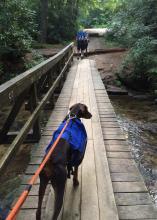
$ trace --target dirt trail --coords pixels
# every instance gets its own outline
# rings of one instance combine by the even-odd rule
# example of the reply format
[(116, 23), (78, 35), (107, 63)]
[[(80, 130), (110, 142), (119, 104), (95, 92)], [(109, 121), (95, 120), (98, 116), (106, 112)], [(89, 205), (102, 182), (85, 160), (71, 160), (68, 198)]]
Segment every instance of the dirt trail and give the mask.
[[(90, 56), (90, 58), (96, 61), (97, 67), (101, 75), (101, 77), (104, 83), (107, 88), (116, 87), (118, 86), (118, 83), (117, 78), (115, 74), (122, 62), (126, 53), (127, 52), (115, 52), (117, 53), (112, 53), (102, 54)], [(90, 40), (89, 47), (89, 51), (95, 49), (106, 49), (105, 45), (105, 41), (103, 37), (91, 37)]]
[(89, 51), (94, 50), (105, 49), (105, 42), (103, 37), (89, 37), (90, 43), (89, 41), (88, 49)]

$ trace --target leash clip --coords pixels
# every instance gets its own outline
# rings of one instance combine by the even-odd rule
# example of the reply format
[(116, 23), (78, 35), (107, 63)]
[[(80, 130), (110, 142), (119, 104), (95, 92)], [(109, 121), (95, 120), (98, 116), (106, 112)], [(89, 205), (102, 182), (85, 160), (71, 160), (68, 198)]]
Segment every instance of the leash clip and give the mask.
[(74, 114), (72, 115), (70, 112), (68, 115), (68, 120), (74, 119), (78, 117)]

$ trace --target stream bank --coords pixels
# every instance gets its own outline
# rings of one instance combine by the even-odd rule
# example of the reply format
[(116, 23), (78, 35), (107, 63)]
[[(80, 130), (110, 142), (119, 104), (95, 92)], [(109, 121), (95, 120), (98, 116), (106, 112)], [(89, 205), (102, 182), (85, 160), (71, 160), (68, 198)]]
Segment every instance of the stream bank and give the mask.
[(110, 96), (111, 101), (114, 107), (119, 123), (121, 127), (128, 136), (128, 141), (130, 144), (132, 153), (139, 169), (145, 181), (147, 187), (156, 205), (157, 205), (157, 134), (157, 110), (156, 105), (153, 100), (147, 99), (143, 100), (139, 100), (133, 97), (127, 96)]

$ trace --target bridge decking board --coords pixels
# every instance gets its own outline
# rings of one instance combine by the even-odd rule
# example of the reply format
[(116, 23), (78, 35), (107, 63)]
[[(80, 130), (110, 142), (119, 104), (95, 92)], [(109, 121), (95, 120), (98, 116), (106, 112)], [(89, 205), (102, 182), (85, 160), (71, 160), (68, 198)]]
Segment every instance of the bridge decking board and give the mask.
[[(116, 136), (112, 139), (104, 140), (106, 148), (108, 160), (111, 176), (115, 198), (119, 215), (119, 219), (127, 220), (140, 219), (157, 219), (157, 208), (155, 208), (147, 189), (145, 185), (142, 177), (138, 170), (134, 160), (132, 158), (131, 150), (125, 138), (122, 141), (121, 138), (117, 139)], [(106, 105), (107, 99), (105, 89), (102, 89), (102, 82), (100, 78), (97, 70), (93, 68), (92, 72), (95, 92), (97, 101), (98, 101), (98, 106), (101, 123), (103, 134), (108, 134), (112, 131), (113, 134), (116, 134), (119, 126), (115, 119), (113, 123), (113, 118), (109, 115), (106, 121), (102, 116), (106, 110)], [(100, 104), (100, 99), (101, 101), (103, 97), (106, 100)], [(112, 114), (114, 114), (114, 109), (110, 107)], [(110, 131), (110, 125), (113, 128)], [(113, 124), (107, 124), (111, 122)]]
[[(104, 86), (99, 74), (95, 66), (95, 62), (87, 59), (81, 61), (76, 61), (72, 67), (64, 84), (64, 86), (59, 96), (54, 109), (45, 128), (42, 130), (42, 137), (36, 150), (32, 150), (32, 157), (30, 161), (21, 185), (21, 189), (25, 187), (28, 180), (33, 174), (35, 170), (40, 163), (44, 154), (44, 149), (51, 139), (52, 133), (63, 119), (67, 113), (69, 107), (77, 102), (85, 103), (89, 108), (93, 116), (91, 120), (83, 120), (87, 130), (88, 138), (87, 150), (82, 164), (79, 168), (79, 187), (73, 189), (72, 180), (67, 181), (62, 211), (58, 220), (116, 220), (121, 219), (126, 220), (141, 219), (147, 219), (152, 220), (157, 219), (157, 209), (155, 209), (141, 175), (139, 172), (131, 153), (130, 147), (127, 142), (125, 133), (121, 130), (116, 118), (115, 113)], [(39, 181), (39, 177), (35, 185), (34, 185), (26, 202), (23, 206), (17, 219), (20, 220), (28, 220), (35, 220), (35, 213), (37, 206)], [(43, 206), (43, 220), (51, 220), (53, 211), (54, 194), (50, 185), (48, 185)]]

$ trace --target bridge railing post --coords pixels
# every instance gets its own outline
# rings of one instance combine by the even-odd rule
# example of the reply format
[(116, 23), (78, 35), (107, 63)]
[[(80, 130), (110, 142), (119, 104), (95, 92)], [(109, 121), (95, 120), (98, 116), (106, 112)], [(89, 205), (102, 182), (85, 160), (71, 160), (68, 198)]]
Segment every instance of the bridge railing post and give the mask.
[[(38, 142), (40, 140), (41, 136), (40, 120), (40, 114), (37, 119), (35, 121), (33, 125), (33, 134), (30, 135), (30, 138), (28, 135), (29, 142)], [(37, 86), (35, 82), (31, 87), (30, 92), (30, 99), (29, 97), (30, 101), (29, 99), (30, 107), (30, 112), (33, 113), (33, 112), (37, 106), (38, 104), (37, 90)]]
[[(53, 109), (55, 104), (55, 100), (54, 93), (53, 93), (50, 98), (46, 106), (45, 105), (45, 110), (52, 110)], [(49, 70), (48, 79), (48, 89), (50, 89), (52, 87), (53, 83), (56, 78), (56, 77), (53, 76), (53, 68), (50, 72)]]

